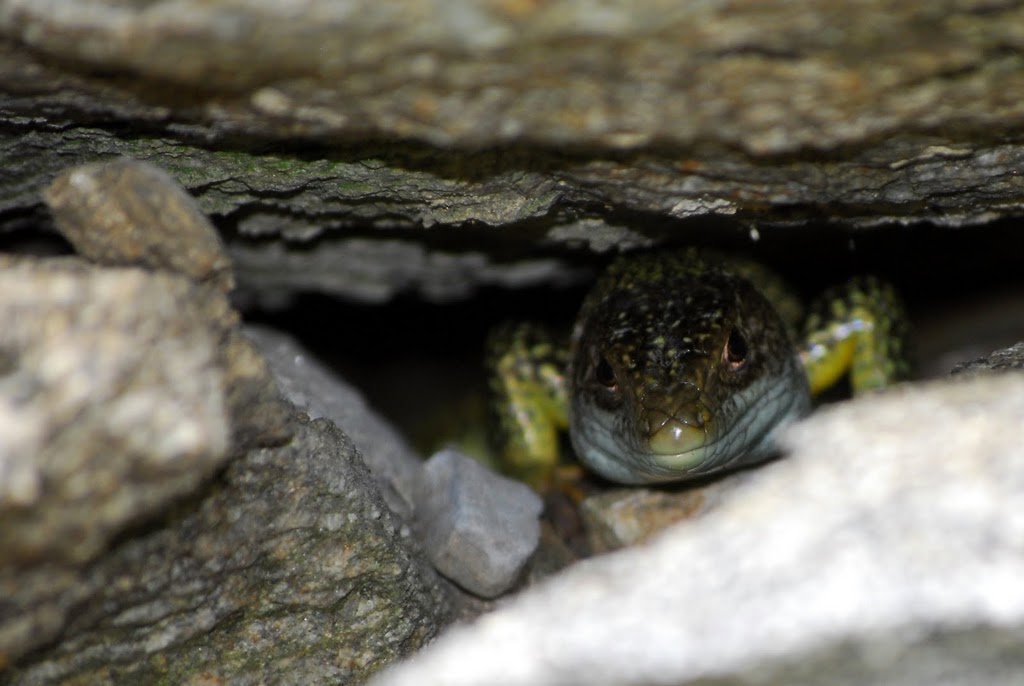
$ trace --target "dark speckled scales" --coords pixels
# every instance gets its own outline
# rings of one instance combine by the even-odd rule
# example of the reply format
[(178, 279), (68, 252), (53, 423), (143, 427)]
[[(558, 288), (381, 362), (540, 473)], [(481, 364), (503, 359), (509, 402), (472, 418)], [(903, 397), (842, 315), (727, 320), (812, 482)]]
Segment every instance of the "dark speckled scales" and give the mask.
[[(793, 324), (799, 317), (799, 303), (787, 295), (778, 277), (756, 263), (738, 260), (731, 261), (716, 254), (688, 249), (664, 254), (643, 254), (614, 261), (584, 301), (573, 331), (570, 360), (579, 361), (584, 357), (576, 353), (588, 335), (594, 339), (589, 344), (629, 356), (627, 377), (639, 395), (655, 374), (662, 379), (661, 387), (669, 387), (673, 379), (680, 378), (679, 368), (694, 357), (712, 355), (734, 322), (732, 318), (737, 315), (736, 301), (740, 300), (751, 306), (747, 311), (755, 332), (754, 342), (764, 352), (756, 364), (776, 368), (778, 359), (791, 350)], [(789, 339), (757, 320), (774, 307), (762, 289), (753, 287), (758, 281), (769, 283), (783, 301), (783, 308), (791, 313), (791, 320), (784, 322)], [(579, 393), (586, 385), (581, 369), (570, 369), (570, 377), (576, 376), (569, 389)]]

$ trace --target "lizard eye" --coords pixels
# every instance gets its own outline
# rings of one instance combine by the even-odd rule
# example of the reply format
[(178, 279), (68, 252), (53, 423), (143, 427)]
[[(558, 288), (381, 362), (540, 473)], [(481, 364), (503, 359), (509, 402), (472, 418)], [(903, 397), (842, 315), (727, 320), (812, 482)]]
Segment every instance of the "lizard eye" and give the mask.
[(730, 334), (723, 352), (723, 359), (733, 370), (737, 370), (744, 366), (747, 360), (749, 352), (747, 341), (735, 328)]
[(604, 356), (600, 356), (594, 369), (594, 375), (596, 382), (610, 390), (617, 390), (618, 383), (613, 370), (610, 364)]

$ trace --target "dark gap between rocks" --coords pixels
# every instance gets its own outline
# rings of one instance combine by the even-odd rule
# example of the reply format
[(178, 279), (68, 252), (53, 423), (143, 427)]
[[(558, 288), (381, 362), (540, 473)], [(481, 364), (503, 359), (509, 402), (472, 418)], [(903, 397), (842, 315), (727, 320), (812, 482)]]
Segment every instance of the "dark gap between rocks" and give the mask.
[[(439, 304), (406, 293), (383, 305), (358, 304), (320, 294), (304, 294), (280, 310), (249, 311), (248, 318), (291, 332), (311, 352), (363, 391), (369, 403), (403, 432), (424, 459), (451, 443), (474, 456), (488, 458), (486, 376), (483, 364), (485, 338), (492, 327), (504, 320), (535, 319), (568, 330), (589, 284), (568, 287), (480, 288), (472, 298)], [(918, 378), (946, 375), (954, 365), (1024, 339), (1024, 278), (1015, 261), (1023, 240), (1011, 220), (961, 230), (922, 225), (879, 231), (849, 231), (837, 226), (770, 228), (753, 241), (750, 227), (738, 224), (696, 244), (748, 253), (778, 270), (808, 302), (824, 289), (857, 274), (873, 273), (892, 281), (904, 296), (910, 315)], [(576, 560), (636, 542), (628, 532), (652, 533), (682, 518), (698, 517), (721, 501), (741, 481), (728, 474), (651, 489), (621, 489), (588, 475), (579, 485), (586, 498), (579, 504), (560, 491), (545, 495), (542, 541), (519, 580), (527, 585)], [(848, 397), (848, 388), (831, 389), (822, 400), (828, 402)], [(610, 255), (590, 257), (595, 275)], [(563, 455), (572, 455), (567, 438), (563, 436)]]
[[(835, 226), (780, 228), (762, 231), (756, 242), (747, 227), (717, 233), (718, 240), (706, 242), (714, 248), (743, 251), (776, 268), (806, 299), (854, 274), (873, 273), (892, 281), (904, 296), (911, 317), (916, 378), (942, 376), (957, 362), (976, 357), (1024, 338), (1024, 272), (1018, 265), (1024, 239), (1014, 220), (1005, 220), (985, 226), (955, 229), (925, 225), (875, 231), (851, 231)], [(446, 434), (444, 424), (452, 428), (483, 419), (484, 377), (482, 363), (484, 340), (491, 327), (506, 319), (533, 319), (569, 328), (588, 285), (568, 287), (482, 288), (470, 299), (441, 304), (425, 302), (413, 295), (402, 295), (383, 305), (358, 304), (319, 294), (301, 294), (280, 310), (250, 310), (246, 317), (291, 332), (319, 357), (364, 391), (368, 401), (411, 437), (422, 451), (430, 448), (429, 435)], [(596, 274), (609, 256), (595, 256), (592, 260)]]
[(14, 348), (0, 345), (0, 378), (4, 377), (16, 371), (19, 365), (20, 354)]

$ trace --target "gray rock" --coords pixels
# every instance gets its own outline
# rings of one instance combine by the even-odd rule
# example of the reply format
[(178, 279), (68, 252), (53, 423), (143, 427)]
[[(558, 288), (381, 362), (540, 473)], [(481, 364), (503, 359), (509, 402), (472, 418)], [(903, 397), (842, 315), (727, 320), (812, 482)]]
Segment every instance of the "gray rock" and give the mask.
[(580, 514), (586, 532), (588, 545), (592, 553), (602, 553), (644, 542), (665, 528), (679, 521), (702, 516), (749, 477), (749, 473), (743, 472), (702, 485), (662, 488), (614, 488), (589, 496), (580, 503)]
[(312, 418), (326, 417), (342, 428), (355, 445), (373, 474), (388, 505), (404, 522), (411, 522), (413, 513), (413, 491), (422, 471), (422, 460), (399, 433), (368, 406), (362, 394), (317, 360), (290, 335), (264, 327), (251, 325), (245, 328), (245, 335), (252, 340), (264, 355), (283, 392), (294, 405)]
[[(253, 291), (317, 290), (341, 293), (352, 299), (370, 303), (386, 302), (399, 293), (413, 291), (427, 300), (442, 302), (468, 297), (478, 286), (525, 287), (542, 283), (561, 285), (580, 281), (587, 272), (568, 267), (564, 260), (551, 257), (527, 259), (511, 262), (497, 261), (483, 250), (456, 252), (443, 248), (431, 249), (418, 242), (388, 238), (343, 238), (325, 242), (312, 254), (291, 249), (286, 243), (247, 242), (239, 241), (231, 246), (231, 255), (242, 276), (242, 285)], [(250, 274), (260, 274), (258, 284), (249, 278)]]
[(166, 172), (152, 164), (129, 159), (74, 167), (60, 174), (44, 193), (44, 198), (55, 217), (58, 229), (75, 248), (77, 253), (93, 262), (108, 265), (144, 265), (155, 270), (167, 270), (182, 274), (195, 281), (209, 283), (226, 292), (231, 290), (234, 284), (230, 261), (220, 238), (210, 221), (198, 208), (195, 202)]
[(994, 351), (989, 355), (967, 362), (959, 364), (951, 370), (951, 374), (974, 374), (990, 372), (998, 372), (1024, 369), (1024, 342), (1020, 342), (1010, 347)]
[[(342, 684), (362, 682), (380, 666), (410, 653), (428, 641), (449, 618), (449, 603), (427, 561), (410, 547), (350, 441), (330, 421), (298, 419), (293, 442), (279, 448), (256, 450), (230, 463), (219, 482), (162, 523), (123, 541), (93, 565), (75, 590), (74, 617), (56, 645), (35, 653), (0, 679), (15, 684), (118, 683)], [(58, 593), (57, 604), (69, 600)]]
[[(110, 98), (120, 88), (127, 91), (116, 112), (139, 110), (151, 102), (151, 127), (185, 116), (193, 129), (223, 136), (242, 130), (291, 138), (318, 136), (331, 140), (376, 136), (474, 146), (515, 143), (619, 149), (659, 144), (669, 149), (700, 143), (767, 154), (789, 153), (801, 148), (833, 148), (866, 139), (882, 139), (908, 121), (914, 131), (968, 130), (1014, 120), (1024, 85), (999, 50), (1019, 45), (1019, 7), (905, 0), (896, 14), (887, 0), (864, 0), (855, 6), (764, 0), (753, 5), (714, 1), (675, 4), (568, 0), (554, 4), (481, 5), (467, 0), (355, 0), (351, 2), (240, 0), (227, 5), (156, 0), (140, 4), (109, 0), (70, 5), (60, 0), (4, 0), (0, 5), (0, 33), (64, 64), (84, 63), (116, 74), (103, 91), (92, 75), (92, 89)], [(134, 79), (152, 79), (146, 98), (129, 96)], [(936, 146), (929, 155), (957, 158), (964, 151)], [(155, 87), (159, 83), (181, 84), (191, 96)], [(684, 172), (700, 167), (681, 157)], [(45, 91), (50, 100), (70, 94)]]
[(10, 661), (53, 638), (62, 629), (72, 607), (90, 593), (80, 583), (81, 570), (127, 529), (138, 526), (197, 489), (243, 446), (278, 442), (288, 435), (283, 406), (266, 366), (236, 332), (237, 317), (218, 288), (198, 285), (169, 273), (153, 274), (137, 269), (92, 267), (72, 258), (41, 260), (0, 257), (0, 432), (0, 591), (0, 656)]
[(499, 475), (467, 456), (453, 449), (447, 449), (437, 453), (428, 460), (415, 493), (418, 531), (430, 559), (440, 572), (470, 592), (486, 598), (493, 598), (512, 587), (540, 539), (539, 516), (543, 506), (541, 499), (524, 484)]
[[(0, 232), (38, 227), (40, 193), (66, 165), (130, 156), (158, 163), (196, 196), (201, 208), (221, 222), (240, 284), (266, 301), (309, 289), (377, 301), (409, 289), (437, 299), (460, 297), (482, 284), (523, 285), (561, 278), (571, 244), (599, 250), (666, 240), (737, 238), (732, 229), (750, 224), (767, 239), (778, 225), (874, 227), (928, 221), (947, 226), (972, 225), (1022, 213), (1019, 175), (1024, 153), (1019, 137), (1024, 81), (1012, 60), (1020, 9), (1010, 3), (903, 2), (894, 15), (890, 0), (866, 0), (857, 4), (705, 1), (666, 8), (663, 2), (502, 2), (482, 8), (472, 2), (394, 0), (385, 8), (373, 0), (222, 3), (96, 0), (72, 6), (59, 0), (0, 0)], [(809, 241), (787, 239), (786, 253), (815, 250)]]
[(487, 684), (773, 684), (1010, 685), (1024, 682), (1024, 546), (1024, 379), (1017, 374), (903, 388), (827, 408), (791, 429), (785, 439), (793, 454), (752, 473), (750, 480), (705, 517), (676, 525), (646, 545), (589, 560), (528, 591), (472, 626), (455, 628), (417, 656), (371, 682), (375, 686)]
[(100, 270), (69, 260), (43, 261), (0, 259), (0, 347), (4, 352), (4, 375), (0, 384), (0, 503), (2, 565), (29, 563), (40, 558), (82, 562), (91, 559), (119, 529), (194, 489), (225, 461), (230, 445), (230, 417), (224, 392), (225, 372), (219, 361), (217, 333), (198, 302), (212, 295), (178, 277), (148, 274), (136, 269)]
[[(414, 510), (413, 494), (422, 474), (423, 461), (398, 431), (370, 407), (361, 393), (316, 359), (290, 335), (264, 326), (247, 325), (244, 332), (264, 354), (280, 387), (290, 401), (312, 418), (326, 417), (342, 428), (355, 446), (373, 475), (377, 486), (388, 506), (401, 523), (403, 537), (411, 536)], [(442, 577), (441, 581), (451, 603), (455, 619), (469, 621), (490, 608), (490, 604), (470, 594)], [(422, 543), (415, 541), (417, 551)]]
[[(219, 235), (193, 199), (166, 172), (152, 164), (130, 159), (112, 161), (65, 169), (43, 193), (59, 230), (84, 258), (104, 265), (145, 267), (151, 270), (173, 272), (227, 294), (234, 286), (232, 266)], [(226, 401), (232, 421), (232, 441), (235, 448), (253, 447), (288, 437), (283, 425), (287, 413), (262, 357), (238, 334), (239, 316), (220, 294), (194, 298), (208, 322), (215, 326), (216, 352), (224, 366)]]

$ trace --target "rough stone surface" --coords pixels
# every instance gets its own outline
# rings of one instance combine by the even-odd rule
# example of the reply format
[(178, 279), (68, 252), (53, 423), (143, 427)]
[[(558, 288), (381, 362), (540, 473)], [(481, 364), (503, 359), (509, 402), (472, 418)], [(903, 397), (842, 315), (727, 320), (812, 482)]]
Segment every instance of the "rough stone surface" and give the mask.
[(245, 328), (245, 335), (253, 341), (265, 357), (282, 391), (295, 406), (313, 418), (326, 417), (343, 429), (360, 453), (376, 479), (381, 492), (392, 511), (404, 522), (411, 522), (413, 515), (413, 493), (422, 471), (422, 461), (399, 433), (368, 406), (362, 394), (317, 360), (293, 338), (287, 334), (264, 327), (250, 325)]
[[(192, 280), (228, 293), (234, 286), (231, 263), (214, 228), (196, 206), (194, 200), (162, 170), (152, 165), (127, 158), (107, 163), (81, 166), (65, 170), (44, 193), (60, 230), (84, 258), (104, 264), (141, 266), (152, 270), (176, 272)], [(202, 302), (203, 313), (217, 328), (217, 352), (224, 365), (226, 398), (232, 421), (234, 447), (239, 448), (254, 447), (268, 440), (282, 440), (288, 436), (283, 426), (287, 412), (262, 357), (238, 333), (239, 317), (225, 298), (213, 294)]]
[[(588, 497), (580, 505), (580, 511), (587, 533), (587, 541), (592, 552), (597, 553), (614, 550), (642, 542), (672, 524), (702, 513), (708, 508), (706, 488), (692, 487), (684, 490), (661, 490), (644, 488), (624, 489), (614, 489)], [(723, 483), (732, 484), (735, 479), (726, 479)]]
[(1020, 342), (1008, 348), (995, 351), (987, 356), (957, 365), (950, 373), (954, 374), (965, 374), (969, 375), (990, 372), (999, 372), (1024, 369), (1024, 342)]
[(4, 564), (29, 563), (42, 557), (82, 562), (91, 558), (119, 528), (194, 488), (224, 461), (230, 447), (230, 416), (226, 406), (224, 371), (219, 364), (218, 335), (198, 301), (210, 295), (177, 277), (146, 274), (138, 270), (99, 270), (66, 260), (47, 263), (0, 258), (0, 346), (5, 361), (0, 395), (0, 509), (4, 525), (0, 530)]
[(57, 608), (74, 599), (75, 614), (58, 644), (38, 653), (0, 678), (0, 682), (21, 684), (120, 683), (342, 684), (359, 682), (384, 664), (409, 653), (428, 641), (447, 619), (448, 605), (427, 562), (413, 550), (376, 490), (374, 482), (349, 440), (328, 420), (297, 421), (294, 441), (281, 448), (255, 450), (230, 464), (218, 484), (168, 518), (164, 524), (122, 542), (88, 570), (71, 594), (54, 593), (48, 603)]
[(493, 598), (512, 587), (540, 539), (540, 515), (543, 505), (541, 499), (524, 484), (499, 475), (456, 450), (446, 449), (435, 454), (426, 463), (415, 493), (416, 503), (417, 530), (430, 559), (440, 572), (467, 590), (484, 598)]
[[(154, 98), (166, 114), (189, 114), (228, 131), (251, 127), (286, 135), (377, 135), (471, 144), (523, 141), (624, 147), (656, 142), (677, 144), (705, 140), (762, 153), (790, 152), (802, 147), (829, 147), (886, 135), (912, 119), (916, 130), (977, 127), (1024, 116), (1024, 81), (1014, 52), (1024, 46), (1024, 10), (1016, 2), (871, 0), (847, 7), (822, 0), (795, 5), (784, 0), (739, 3), (722, 0), (683, 4), (654, 0), (614, 4), (577, 0), (553, 4), (458, 0), (336, 3), (312, 0), (241, 0), (225, 5), (192, 0), (130, 1), (94, 0), (69, 6), (60, 0), (5, 0), (0, 6), (0, 31), (10, 39), (63, 61), (129, 72), (120, 81), (82, 78), (126, 97), (125, 110)], [(160, 83), (192, 88), (191, 100), (157, 87)]]
[(414, 241), (389, 238), (340, 238), (321, 242), (316, 252), (304, 251), (286, 242), (264, 243), (236, 243), (231, 246), (232, 256), (247, 291), (266, 296), (272, 304), (274, 294), (296, 291), (318, 291), (342, 294), (351, 299), (369, 303), (384, 303), (398, 294), (412, 291), (427, 300), (442, 302), (467, 297), (482, 285), (513, 288), (545, 283), (557, 286), (578, 282), (587, 272), (555, 257), (525, 258), (509, 262), (498, 261), (483, 250), (455, 251), (433, 248)]
[[(65, 166), (128, 156), (157, 162), (196, 196), (203, 210), (216, 216), (238, 265), (239, 284), (266, 297), (309, 288), (378, 301), (406, 288), (438, 299), (459, 297), (481, 284), (528, 284), (561, 276), (561, 246), (641, 245), (668, 238), (692, 240), (699, 228), (771, 228), (813, 220), (856, 226), (925, 221), (957, 226), (1018, 214), (1024, 209), (1024, 86), (1020, 3), (952, 0), (873, 0), (857, 3), (712, 0), (696, 3), (458, 1), (334, 2), (327, 0), (208, 2), (92, 0), (71, 5), (57, 0), (1, 0), (0, 13), (0, 231), (36, 227), (40, 193)], [(330, 268), (340, 258), (362, 266), (350, 274)]]
[(227, 292), (233, 288), (231, 264), (216, 230), (195, 204), (194, 200), (159, 167), (129, 159), (72, 168), (62, 173), (45, 192), (45, 199), (56, 220), (58, 230), (69, 240), (78, 254), (95, 263), (122, 266), (144, 265), (152, 269), (163, 269), (181, 274), (199, 282), (208, 282)]
[[(97, 557), (116, 536), (150, 518), (193, 491), (221, 467), (232, 452), (243, 447), (278, 442), (287, 436), (284, 409), (268, 371), (236, 331), (237, 317), (220, 291), (170, 274), (150, 274), (137, 269), (95, 268), (72, 258), (37, 260), (0, 257), (0, 434), (0, 598), (0, 665), (53, 638), (83, 590), (75, 587), (82, 566)], [(49, 602), (66, 591), (64, 603)]]
[(678, 524), (646, 545), (586, 561), (522, 595), (470, 627), (455, 628), (416, 657), (370, 682), (375, 686), (487, 684), (814, 684), (845, 685), (881, 683), (898, 685), (1019, 684), (1024, 678), (1024, 589), (1019, 582), (1024, 571), (1024, 377), (1005, 375), (904, 388), (827, 408), (792, 428), (785, 440), (793, 454), (758, 471), (724, 503), (699, 520)]
[[(38, 239), (50, 224), (41, 193), (67, 166), (130, 156), (164, 167), (217, 222), (247, 292), (271, 300), (308, 288), (378, 302), (408, 289), (437, 300), (463, 296), (479, 285), (515, 286), (566, 278), (570, 253), (704, 238), (722, 228), (767, 232), (812, 220), (848, 228), (927, 221), (961, 227), (1024, 211), (1023, 4), (988, 0), (869, 0), (857, 3), (711, 0), (690, 3), (465, 1), (202, 0), (0, 0), (0, 249)], [(757, 471), (737, 498), (649, 544), (653, 560), (634, 550), (594, 562), (532, 597), (538, 625), (516, 624), (516, 608), (480, 626), (501, 635), (489, 648), (455, 650), (463, 676), (496, 664), (507, 682), (537, 668), (549, 682), (808, 683), (825, 674), (835, 683), (1019, 682), (1020, 622), (1015, 580), (1021, 578), (1016, 468), (990, 455), (1011, 445), (967, 438), (1002, 416), (991, 440), (1019, 440), (1019, 387), (987, 380), (923, 410), (879, 403), (887, 415), (858, 415), (839, 452), (825, 435), (820, 459), (846, 456), (834, 472), (776, 464)], [(69, 638), (13, 679), (167, 681), (359, 680), (375, 659), (347, 651), (363, 639), (349, 636), (323, 653), (276, 640), (273, 612), (305, 607), (289, 598), (252, 622), (254, 609), (311, 568), (293, 561), (271, 587), (247, 584), (267, 568), (243, 563), (216, 582), (246, 597), (183, 591), (184, 606), (150, 620), (176, 600), (175, 570), (140, 576), (137, 570), (164, 550), (149, 538), (196, 514), (186, 507), (167, 528), (125, 533), (117, 555), (137, 542), (141, 551), (116, 579), (95, 561), (84, 584), (77, 568), (54, 564), (30, 576), (0, 577), (0, 663), (54, 636), (72, 611)], [(285, 435), (261, 357), (242, 339), (228, 332), (215, 347), (236, 362), (222, 364), (232, 445), (247, 446), (247, 436)], [(253, 526), (231, 541), (260, 562), (287, 560), (271, 545), (296, 529)], [(190, 543), (169, 545), (179, 569), (221, 569), (201, 536), (174, 533)], [(376, 596), (344, 611), (345, 627), (382, 606)], [(0, 348), (0, 374), (18, 368), (18, 356)], [(119, 615), (103, 615), (96, 590), (110, 609), (146, 596)], [(381, 650), (392, 657), (421, 642), (418, 636)], [(910, 437), (890, 451), (893, 422)], [(376, 626), (378, 640), (402, 642), (398, 633)], [(301, 507), (271, 485), (267, 496)], [(208, 628), (221, 642), (205, 655)], [(819, 465), (799, 450), (792, 463)], [(844, 498), (834, 511), (820, 504), (826, 498)], [(708, 538), (682, 533), (709, 526)], [(24, 489), (24, 461), (13, 482)]]

